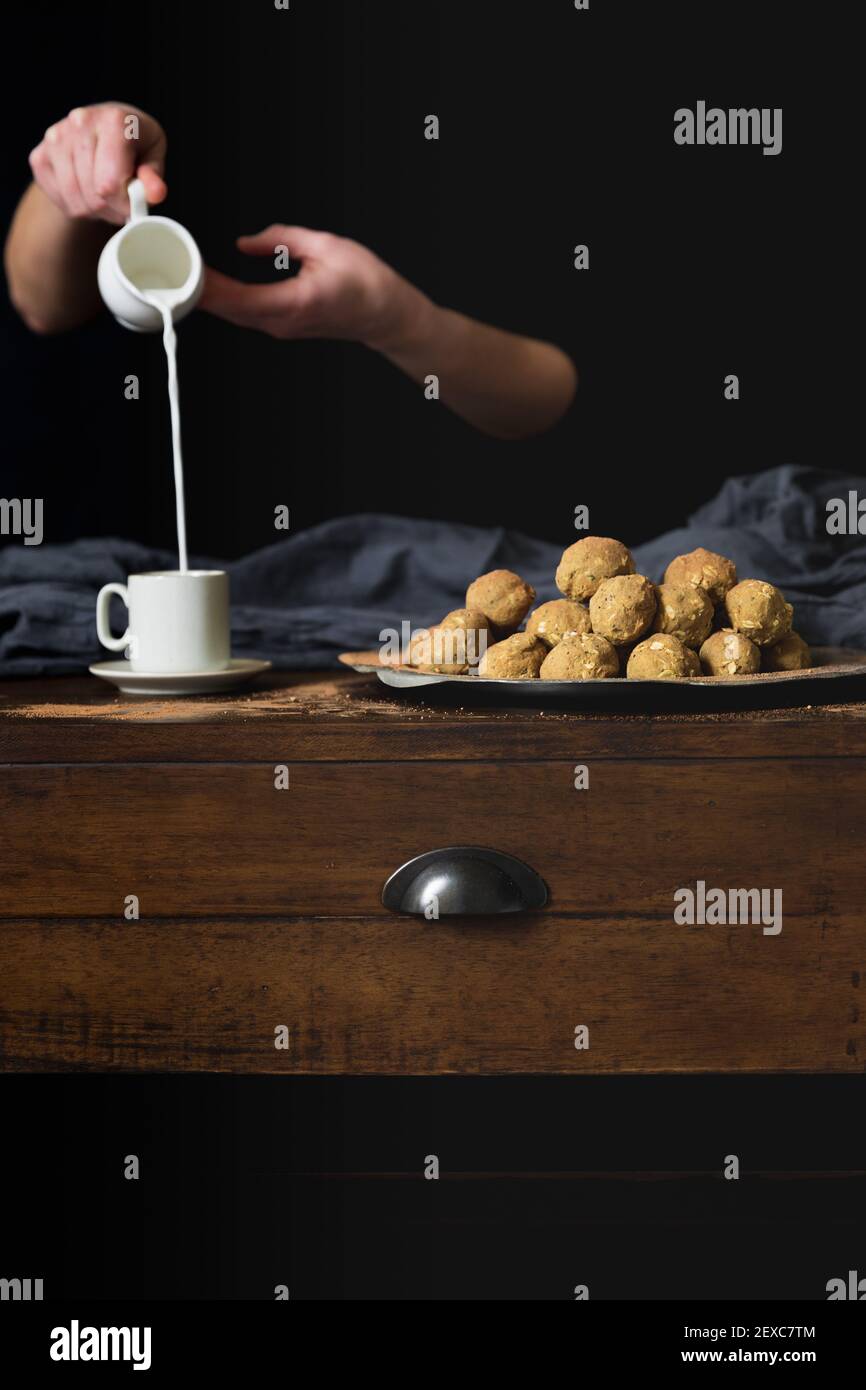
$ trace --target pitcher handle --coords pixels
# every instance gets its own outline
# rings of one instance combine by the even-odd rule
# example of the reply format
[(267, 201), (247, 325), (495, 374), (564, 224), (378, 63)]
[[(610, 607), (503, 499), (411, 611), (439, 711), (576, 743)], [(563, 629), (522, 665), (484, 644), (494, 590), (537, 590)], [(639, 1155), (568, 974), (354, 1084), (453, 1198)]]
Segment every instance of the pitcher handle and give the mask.
[(134, 179), (129, 183), (128, 192), (130, 207), (129, 222), (135, 222), (148, 216), (148, 206), (144, 186), (140, 179)]

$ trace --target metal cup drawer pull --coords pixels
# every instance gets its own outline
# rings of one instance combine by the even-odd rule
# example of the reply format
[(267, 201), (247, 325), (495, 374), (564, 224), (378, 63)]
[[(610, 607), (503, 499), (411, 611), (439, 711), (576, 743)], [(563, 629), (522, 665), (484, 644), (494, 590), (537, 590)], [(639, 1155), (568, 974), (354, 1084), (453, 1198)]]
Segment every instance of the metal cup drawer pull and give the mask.
[(411, 859), (388, 878), (382, 892), (383, 906), (397, 913), (420, 915), (432, 919), (444, 916), (480, 916), (522, 912), (544, 907), (548, 896), (546, 884), (531, 867), (510, 855), (486, 848), (471, 846), (452, 846), (431, 851)]

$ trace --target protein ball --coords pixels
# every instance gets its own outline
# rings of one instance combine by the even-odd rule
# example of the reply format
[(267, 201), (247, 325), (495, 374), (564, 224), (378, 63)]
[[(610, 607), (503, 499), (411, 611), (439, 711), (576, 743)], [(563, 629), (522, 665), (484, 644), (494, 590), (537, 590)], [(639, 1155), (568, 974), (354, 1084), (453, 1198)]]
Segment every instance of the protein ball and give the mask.
[(549, 649), (558, 644), (566, 635), (588, 634), (591, 630), (591, 622), (588, 608), (584, 605), (567, 599), (559, 599), (544, 603), (530, 613), (526, 626), (526, 632), (540, 638)]
[(646, 633), (652, 623), (656, 610), (656, 595), (654, 586), (645, 576), (632, 574), (603, 580), (590, 601), (590, 614), (593, 631), (615, 645), (621, 645), (635, 641)]
[(482, 611), (469, 609), (457, 609), (446, 615), (438, 626), (442, 629), (451, 630), (455, 633), (458, 654), (455, 659), (465, 660), (469, 666), (477, 665), (488, 644), (492, 641), (490, 624)]
[(468, 631), (489, 631), (490, 625), (488, 620), (482, 611), (465, 608), (450, 611), (440, 622), (439, 627)]
[(653, 625), (653, 631), (673, 636), (686, 646), (697, 648), (707, 639), (712, 627), (714, 612), (712, 603), (704, 590), (681, 581), (666, 582), (656, 587), (657, 610)]
[(761, 648), (762, 668), (768, 671), (793, 671), (807, 669), (813, 666), (813, 658), (809, 646), (793, 629), (772, 646)]
[(615, 648), (605, 638), (593, 633), (566, 635), (552, 648), (546, 656), (540, 670), (540, 678), (554, 680), (579, 680), (602, 679), (619, 676), (619, 659)]
[(793, 609), (776, 587), (763, 581), (750, 579), (743, 581), (730, 590), (725, 600), (730, 626), (748, 637), (758, 646), (771, 646), (791, 630)]
[(514, 573), (500, 568), (481, 576), (469, 586), (466, 596), (466, 609), (480, 611), (495, 628), (507, 630), (517, 628), (524, 619), (536, 597), (535, 590)]
[(664, 583), (687, 583), (706, 592), (713, 604), (721, 603), (730, 589), (737, 584), (737, 574), (735, 564), (725, 557), (700, 547), (691, 552), (676, 557), (668, 566), (664, 576)]
[(406, 664), (414, 667), (431, 659), (432, 654), (430, 634), (429, 629), (421, 629), (413, 632), (410, 638), (406, 660)]
[(680, 679), (694, 673), (687, 654), (689, 650), (677, 637), (666, 633), (658, 633), (641, 642), (635, 647), (628, 661), (626, 674), (629, 679), (662, 680)]
[(529, 679), (538, 677), (540, 668), (549, 650), (540, 640), (525, 632), (519, 632), (487, 648), (478, 668), (478, 676), (505, 679)]
[(415, 634), (410, 641), (409, 664), (420, 671), (451, 675), (467, 674), (468, 668), (465, 637), (463, 633), (439, 625)]
[(760, 669), (760, 652), (757, 646), (744, 635), (731, 629), (724, 629), (712, 634), (703, 644), (700, 650), (700, 661), (705, 674), (721, 677), (754, 674)]
[(635, 573), (635, 564), (630, 552), (621, 542), (609, 538), (589, 536), (579, 540), (564, 551), (556, 571), (555, 580), (558, 589), (570, 600), (587, 600), (594, 595), (602, 581), (616, 576), (631, 575)]

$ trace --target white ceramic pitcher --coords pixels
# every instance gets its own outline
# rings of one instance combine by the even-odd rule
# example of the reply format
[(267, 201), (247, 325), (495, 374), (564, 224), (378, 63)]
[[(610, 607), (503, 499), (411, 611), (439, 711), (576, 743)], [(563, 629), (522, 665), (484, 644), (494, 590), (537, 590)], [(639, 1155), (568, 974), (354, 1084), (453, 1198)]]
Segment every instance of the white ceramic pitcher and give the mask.
[(192, 310), (200, 297), (203, 285), (203, 265), (201, 255), (191, 234), (177, 221), (158, 215), (149, 216), (144, 187), (139, 179), (129, 184), (130, 219), (106, 244), (100, 256), (97, 273), (99, 290), (106, 305), (122, 325), (135, 331), (162, 331), (163, 321), (160, 310), (148, 301), (148, 291), (158, 291), (160, 299), (171, 306), (172, 318), (176, 323)]

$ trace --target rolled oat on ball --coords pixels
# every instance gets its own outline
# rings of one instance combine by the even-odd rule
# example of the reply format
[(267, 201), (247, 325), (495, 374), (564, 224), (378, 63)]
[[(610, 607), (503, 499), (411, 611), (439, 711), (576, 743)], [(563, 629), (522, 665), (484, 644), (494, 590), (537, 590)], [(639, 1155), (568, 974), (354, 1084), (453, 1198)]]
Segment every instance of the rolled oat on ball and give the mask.
[(718, 677), (754, 674), (760, 669), (760, 650), (748, 637), (731, 629), (723, 629), (712, 634), (703, 644), (700, 650), (700, 661), (705, 674)]
[(565, 636), (583, 634), (591, 631), (590, 613), (586, 606), (578, 602), (565, 599), (558, 599), (544, 603), (530, 613), (526, 626), (526, 632), (538, 637), (550, 648), (558, 644)]
[(490, 625), (483, 612), (467, 608), (463, 608), (450, 611), (441, 621), (439, 627), (467, 631), (489, 631)]
[(468, 609), (456, 609), (447, 614), (438, 625), (440, 629), (449, 630), (454, 632), (455, 660), (465, 660), (469, 666), (477, 665), (487, 646), (494, 641), (489, 621), (481, 611)]
[(749, 579), (740, 582), (726, 594), (725, 604), (730, 626), (748, 637), (758, 646), (771, 646), (791, 630), (793, 609), (776, 587), (761, 580)]
[(466, 594), (466, 609), (480, 611), (494, 627), (501, 631), (517, 628), (525, 617), (536, 597), (535, 590), (516, 574), (504, 569), (498, 569), (481, 576), (471, 583)]
[(547, 647), (538, 639), (525, 632), (520, 632), (488, 647), (479, 664), (478, 673), (481, 677), (505, 679), (530, 679), (538, 677), (540, 668), (548, 652)]
[(667, 567), (664, 577), (664, 583), (685, 583), (705, 591), (714, 605), (721, 603), (727, 593), (737, 582), (736, 567), (732, 561), (700, 546), (691, 552), (675, 557)]
[(615, 645), (622, 645), (635, 641), (647, 632), (654, 618), (657, 606), (655, 587), (645, 576), (630, 574), (603, 580), (590, 601), (590, 614), (593, 632), (599, 634)]
[(619, 675), (619, 659), (615, 648), (605, 639), (593, 633), (567, 635), (550, 650), (540, 669), (540, 678), (547, 680), (583, 680), (611, 678)]
[(680, 679), (694, 674), (694, 666), (690, 658), (694, 654), (676, 636), (659, 632), (645, 639), (636, 646), (629, 657), (626, 674), (629, 679), (660, 680)]
[(792, 671), (808, 669), (814, 665), (813, 657), (809, 647), (799, 634), (792, 630), (771, 646), (761, 648), (762, 669), (769, 671)]
[(686, 646), (698, 648), (708, 636), (712, 627), (714, 612), (712, 602), (704, 590), (682, 581), (667, 581), (656, 587), (657, 609), (652, 630), (676, 637)]
[(592, 597), (602, 580), (616, 576), (634, 574), (636, 566), (629, 550), (619, 541), (609, 538), (588, 536), (576, 542), (564, 551), (556, 571), (555, 580), (557, 587), (569, 600), (586, 600)]
[(454, 675), (466, 674), (468, 670), (464, 634), (438, 625), (414, 634), (410, 641), (408, 664), (421, 672)]

